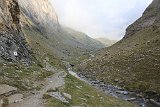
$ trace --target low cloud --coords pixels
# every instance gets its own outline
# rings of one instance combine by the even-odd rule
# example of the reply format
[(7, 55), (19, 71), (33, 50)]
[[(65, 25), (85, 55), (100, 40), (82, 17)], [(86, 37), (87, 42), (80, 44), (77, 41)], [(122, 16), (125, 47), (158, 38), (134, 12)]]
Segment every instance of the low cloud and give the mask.
[(52, 2), (59, 17), (60, 22), (62, 25), (70, 27), (76, 30), (82, 31), (83, 32), (94, 38), (101, 37), (106, 37), (106, 38), (119, 40), (120, 39), (124, 36), (126, 27), (130, 24), (134, 22), (137, 18), (141, 16), (145, 8), (150, 4), (152, 0), (49, 0)]

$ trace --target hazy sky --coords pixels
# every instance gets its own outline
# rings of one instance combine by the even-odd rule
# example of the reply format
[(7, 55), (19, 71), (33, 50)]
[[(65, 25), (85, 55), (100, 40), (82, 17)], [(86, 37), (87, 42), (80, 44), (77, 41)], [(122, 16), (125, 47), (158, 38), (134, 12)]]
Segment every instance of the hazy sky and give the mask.
[(126, 27), (132, 23), (138, 18), (141, 16), (146, 7), (150, 4), (152, 0), (51, 0), (57, 13), (58, 14), (59, 20), (62, 25), (70, 27), (76, 30), (81, 31), (87, 34), (91, 37), (95, 38), (100, 37), (105, 37), (110, 39), (114, 39), (118, 40), (122, 38), (124, 35)]

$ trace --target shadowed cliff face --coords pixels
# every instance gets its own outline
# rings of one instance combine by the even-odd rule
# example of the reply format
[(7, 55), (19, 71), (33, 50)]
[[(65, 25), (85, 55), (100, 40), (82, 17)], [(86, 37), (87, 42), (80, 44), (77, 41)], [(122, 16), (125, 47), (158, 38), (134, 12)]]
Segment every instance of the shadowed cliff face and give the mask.
[(140, 18), (134, 23), (128, 27), (126, 31), (126, 35), (123, 37), (126, 38), (134, 34), (143, 29), (151, 26), (155, 28), (153, 29), (159, 28), (160, 26), (160, 0), (153, 0), (153, 1), (150, 5), (145, 11), (143, 14), (144, 15)]
[(0, 55), (3, 59), (8, 60), (16, 61), (19, 60), (25, 60), (25, 62), (29, 63), (29, 56), (25, 40), (24, 36), (21, 30), (20, 20), (20, 11), (17, 0), (1, 0), (0, 3)]

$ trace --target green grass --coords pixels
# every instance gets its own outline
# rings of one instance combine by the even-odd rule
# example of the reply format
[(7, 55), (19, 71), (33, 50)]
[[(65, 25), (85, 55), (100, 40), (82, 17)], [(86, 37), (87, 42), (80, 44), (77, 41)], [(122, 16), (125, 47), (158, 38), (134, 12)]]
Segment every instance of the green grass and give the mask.
[[(95, 59), (83, 64), (79, 66), (78, 71), (79, 71), (85, 74), (88, 74), (93, 78), (99, 79), (111, 84), (118, 85), (127, 89), (137, 91), (143, 92), (152, 91), (159, 93), (160, 93), (160, 63), (160, 32), (157, 30), (153, 30), (152, 28), (148, 28), (138, 32), (130, 37), (127, 38), (120, 41), (114, 45), (98, 52)], [(115, 81), (115, 79), (117, 79), (120, 81)]]
[(2, 71), (0, 77), (0, 84), (6, 84), (16, 87), (21, 91), (27, 91), (37, 89), (37, 90), (40, 89), (41, 85), (37, 84), (35, 84), (35, 82), (40, 81), (41, 81), (45, 78), (51, 75), (53, 75), (53, 73), (45, 70), (35, 65), (28, 67), (26, 67), (22, 65), (14, 63), (10, 64), (8, 63), (5, 65), (1, 64), (1, 69)]
[(35, 60), (36, 58), (37, 62), (35, 63), (42, 63), (45, 58), (48, 57), (50, 59), (50, 63), (56, 67), (59, 68), (63, 67), (64, 69), (64, 66), (62, 62), (64, 60), (68, 61), (75, 64), (78, 63), (79, 63), (79, 61), (84, 59), (88, 57), (88, 54), (83, 54), (85, 51), (88, 52), (84, 49), (83, 49), (76, 47), (71, 46), (64, 44), (63, 43), (59, 38), (53, 39), (54, 35), (50, 35), (49, 39), (45, 38), (45, 35), (43, 35), (37, 31), (35, 30), (33, 30), (23, 29), (24, 34), (25, 32), (26, 39), (29, 44), (31, 47), (33, 54), (32, 52), (32, 57), (33, 55)]
[(55, 47), (56, 47), (56, 40), (50, 39), (45, 38), (42, 34), (35, 30), (33, 30), (23, 29), (24, 34), (25, 32), (26, 39), (30, 46), (32, 50), (32, 56), (34, 56), (33, 59), (37, 65), (39, 65), (41, 67), (45, 67), (44, 59), (45, 61), (47, 57), (49, 59), (48, 62), (49, 63), (54, 67), (58, 69), (64, 69), (65, 67), (63, 62), (61, 61), (63, 61), (59, 55), (61, 53), (58, 53)]
[[(68, 107), (68, 105), (54, 98), (51, 98), (47, 99), (46, 103), (47, 103), (46, 107)], [(70, 107), (70, 106), (69, 105), (69, 107)]]
[(103, 93), (98, 91), (92, 87), (81, 81), (70, 75), (66, 75), (68, 76), (65, 79), (66, 83), (65, 86), (60, 88), (60, 91), (63, 92), (70, 94), (72, 97), (69, 104), (65, 104), (53, 98), (51, 98), (47, 99), (47, 103), (46, 107), (67, 107), (76, 106), (93, 107), (136, 107), (136, 106), (127, 102), (108, 96), (107, 95)]

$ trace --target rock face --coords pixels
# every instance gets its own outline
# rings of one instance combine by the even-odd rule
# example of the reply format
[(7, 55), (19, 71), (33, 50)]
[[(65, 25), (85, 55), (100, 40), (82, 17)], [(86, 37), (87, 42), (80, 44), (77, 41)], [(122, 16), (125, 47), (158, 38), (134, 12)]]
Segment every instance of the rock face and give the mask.
[(134, 23), (127, 28), (125, 37), (123, 38), (126, 38), (130, 36), (143, 29), (151, 26), (155, 28), (159, 28), (160, 26), (160, 0), (153, 0), (153, 1), (150, 5), (145, 11), (143, 14), (144, 15), (140, 18)]
[(30, 20), (36, 25), (37, 25), (37, 26), (39, 30), (40, 31), (44, 33), (52, 33), (58, 30), (59, 25), (58, 18), (58, 17), (53, 7), (49, 1), (47, 0), (18, 0), (21, 10), (22, 15), (26, 17)]
[(21, 29), (20, 20), (20, 8), (19, 8), (17, 0), (1, 0), (0, 3), (0, 57), (1, 57), (6, 60), (10, 60), (14, 61), (19, 60), (26, 60), (26, 62), (29, 58), (29, 54), (26, 43), (24, 36)]

